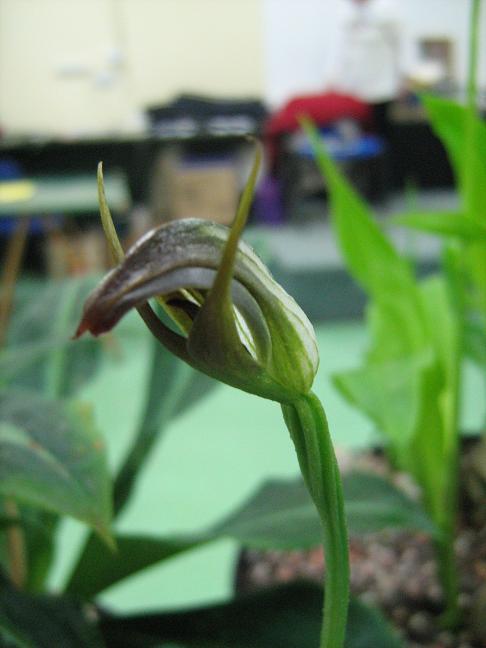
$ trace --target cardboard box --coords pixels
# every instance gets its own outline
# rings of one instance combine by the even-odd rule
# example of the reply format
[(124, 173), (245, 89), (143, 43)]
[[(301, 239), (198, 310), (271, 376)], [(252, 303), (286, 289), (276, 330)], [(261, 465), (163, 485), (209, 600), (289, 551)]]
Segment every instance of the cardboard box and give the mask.
[(57, 230), (49, 232), (45, 244), (45, 253), (47, 273), (51, 278), (63, 278), (67, 276), (79, 276), (90, 273), (103, 273), (109, 267), (106, 240), (100, 227), (88, 231), (68, 233)]
[(182, 159), (167, 158), (159, 160), (154, 176), (154, 183), (152, 192), (154, 213), (156, 218), (164, 221), (194, 217), (210, 220), (225, 225), (230, 225), (236, 213), (238, 198), (238, 180), (236, 168), (231, 159), (206, 158), (201, 160), (195, 159), (186, 160)]

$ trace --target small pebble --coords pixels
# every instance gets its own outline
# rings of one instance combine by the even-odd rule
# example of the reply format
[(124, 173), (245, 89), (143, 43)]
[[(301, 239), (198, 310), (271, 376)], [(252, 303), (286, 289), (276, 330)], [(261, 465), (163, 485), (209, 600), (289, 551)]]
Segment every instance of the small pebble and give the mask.
[(412, 615), (408, 621), (408, 627), (413, 634), (420, 638), (425, 636), (429, 633), (431, 622), (429, 615), (424, 612), (417, 612)]
[(409, 612), (406, 607), (402, 606), (398, 606), (393, 609), (392, 614), (393, 619), (397, 624), (401, 626), (406, 624), (409, 616)]
[(455, 639), (453, 634), (449, 632), (440, 632), (437, 638), (438, 641), (440, 646), (444, 648), (453, 648)]
[(463, 610), (469, 609), (471, 606), (473, 599), (473, 598), (470, 593), (462, 592), (458, 595), (458, 607)]

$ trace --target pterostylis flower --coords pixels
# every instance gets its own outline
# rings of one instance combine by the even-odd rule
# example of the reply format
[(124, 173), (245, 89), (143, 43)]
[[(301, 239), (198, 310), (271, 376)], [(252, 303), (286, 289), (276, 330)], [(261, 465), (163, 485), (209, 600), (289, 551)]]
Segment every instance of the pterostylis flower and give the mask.
[[(156, 332), (161, 342), (189, 364), (221, 381), (249, 392), (281, 402), (293, 401), (297, 395), (309, 393), (318, 365), (318, 353), (313, 327), (295, 302), (274, 280), (250, 247), (237, 241), (245, 222), (251, 195), (252, 181), (232, 230), (208, 221), (192, 219), (174, 221), (150, 231), (127, 254), (122, 264), (113, 270), (87, 301), (78, 334), (88, 330), (95, 334), (107, 331), (129, 310), (156, 296), (162, 299), (168, 312), (183, 329), (177, 333), (158, 322)], [(102, 197), (102, 208), (107, 218), (105, 201)]]
[[(322, 648), (339, 648), (343, 645), (347, 614), (349, 575), (347, 553), (347, 539), (340, 478), (323, 408), (311, 389), (318, 365), (318, 352), (314, 331), (307, 317), (292, 298), (275, 281), (251, 248), (240, 240), (252, 200), (261, 154), (258, 148), (255, 162), (231, 229), (204, 220), (190, 219), (170, 222), (149, 232), (124, 255), (116, 234), (104, 193), (101, 166), (98, 171), (98, 185), (102, 222), (114, 257), (118, 264), (87, 299), (76, 336), (88, 331), (95, 335), (109, 331), (131, 308), (136, 308), (151, 331), (167, 349), (199, 371), (237, 388), (280, 403), (297, 452), (302, 474), (322, 520), (326, 558), (326, 589), (323, 630), (320, 644)], [(174, 323), (172, 327), (165, 325), (148, 304), (153, 297), (160, 302)]]

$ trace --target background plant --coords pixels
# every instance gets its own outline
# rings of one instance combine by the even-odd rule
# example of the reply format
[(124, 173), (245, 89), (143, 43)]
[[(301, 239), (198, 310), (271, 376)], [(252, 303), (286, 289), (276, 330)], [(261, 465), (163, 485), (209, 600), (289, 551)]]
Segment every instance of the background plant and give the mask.
[(472, 0), (471, 7), (469, 59), (469, 68), (466, 104), (431, 96), (424, 96), (422, 100), (433, 128), (445, 147), (454, 171), (461, 202), (459, 212), (420, 213), (407, 213), (394, 218), (396, 223), (425, 232), (442, 236), (446, 241), (443, 257), (443, 272), (447, 279), (454, 299), (454, 306), (464, 332), (464, 349), (468, 356), (480, 366), (486, 376), (486, 153), (486, 125), (478, 114), (477, 95), (477, 77), (480, 35), (480, 0)]
[(457, 616), (457, 577), (454, 565), (453, 546), (457, 508), (457, 464), (459, 388), (459, 364), (461, 356), (461, 336), (444, 277), (437, 275), (418, 282), (408, 261), (400, 256), (384, 233), (378, 227), (366, 206), (342, 175), (325, 151), (318, 133), (307, 121), (305, 127), (310, 138), (320, 167), (326, 179), (330, 196), (333, 225), (348, 269), (364, 288), (370, 299), (366, 314), (370, 337), (370, 347), (361, 368), (334, 376), (334, 383), (347, 400), (370, 417), (386, 440), (386, 449), (394, 466), (413, 475), (422, 490), (424, 506), (438, 530), (435, 540), (449, 621), (454, 622)]
[(92, 526), (106, 541), (110, 542), (111, 491), (103, 440), (94, 424), (91, 408), (75, 399), (77, 390), (96, 371), (100, 358), (101, 346), (91, 341), (82, 345), (73, 353), (67, 351), (73, 319), (77, 316), (78, 303), (93, 285), (92, 280), (56, 282), (44, 287), (35, 284), (27, 295), (23, 290), (19, 296), (21, 305), (16, 308), (5, 337), (6, 345), (0, 352), (0, 492), (3, 496), (4, 530), (1, 563), (18, 585), (37, 591), (43, 587), (54, 553), (54, 541), (59, 515), (70, 515)]
[(480, 0), (473, 0), (471, 15), (470, 62), (467, 106), (434, 97), (424, 97), (424, 103), (434, 128), (446, 146), (455, 170), (463, 202), (461, 213), (409, 214), (395, 218), (396, 222), (456, 239), (445, 249), (442, 273), (421, 281), (417, 280), (407, 260), (401, 257), (375, 222), (367, 207), (339, 172), (325, 151), (317, 133), (310, 123), (305, 125), (330, 193), (333, 222), (342, 253), (350, 272), (364, 287), (370, 298), (367, 314), (371, 343), (362, 368), (335, 376), (334, 383), (347, 400), (367, 414), (385, 436), (390, 459), (397, 468), (410, 472), (421, 487), (425, 507), (440, 532), (435, 540), (441, 580), (446, 602), (445, 622), (453, 625), (458, 619), (457, 597), (458, 591), (453, 545), (457, 514), (458, 478), (459, 412), (463, 357), (467, 353), (485, 367), (486, 267), (485, 210), (486, 200), (486, 125), (478, 118), (476, 81), (478, 57)]

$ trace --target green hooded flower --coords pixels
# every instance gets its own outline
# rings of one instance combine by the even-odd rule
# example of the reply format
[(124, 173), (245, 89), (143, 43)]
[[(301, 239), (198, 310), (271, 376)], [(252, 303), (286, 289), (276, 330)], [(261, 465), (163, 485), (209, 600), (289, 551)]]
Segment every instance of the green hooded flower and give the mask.
[[(95, 335), (108, 331), (131, 309), (136, 307), (151, 330), (169, 350), (195, 368), (221, 381), (248, 392), (283, 403), (292, 402), (310, 391), (318, 365), (318, 352), (313, 328), (303, 311), (273, 278), (251, 248), (239, 240), (247, 218), (259, 165), (258, 154), (232, 229), (203, 220), (191, 219), (170, 222), (149, 232), (130, 249), (123, 260), (103, 191), (101, 167), (98, 178), (102, 219), (113, 250), (121, 263), (110, 272), (88, 299), (76, 335), (89, 331)], [(157, 297), (180, 330), (176, 331), (164, 324), (147, 304), (147, 300)]]
[[(151, 231), (132, 247), (125, 257), (117, 237), (104, 194), (101, 167), (98, 172), (98, 185), (102, 222), (117, 265), (88, 298), (76, 336), (88, 331), (95, 335), (108, 331), (132, 308), (136, 308), (151, 331), (168, 350), (195, 368), (218, 380), (248, 392), (279, 402), (298, 457), (301, 470), (322, 522), (327, 565), (324, 610), (325, 619), (320, 642), (321, 648), (341, 648), (344, 642), (349, 590), (349, 570), (347, 556), (347, 537), (341, 483), (324, 410), (311, 389), (318, 365), (318, 353), (314, 331), (306, 316), (296, 303), (274, 280), (250, 247), (240, 241), (252, 198), (261, 155), (259, 150), (232, 229), (202, 220), (190, 219), (168, 223)], [(175, 325), (166, 325), (147, 303), (152, 297), (160, 302)]]

